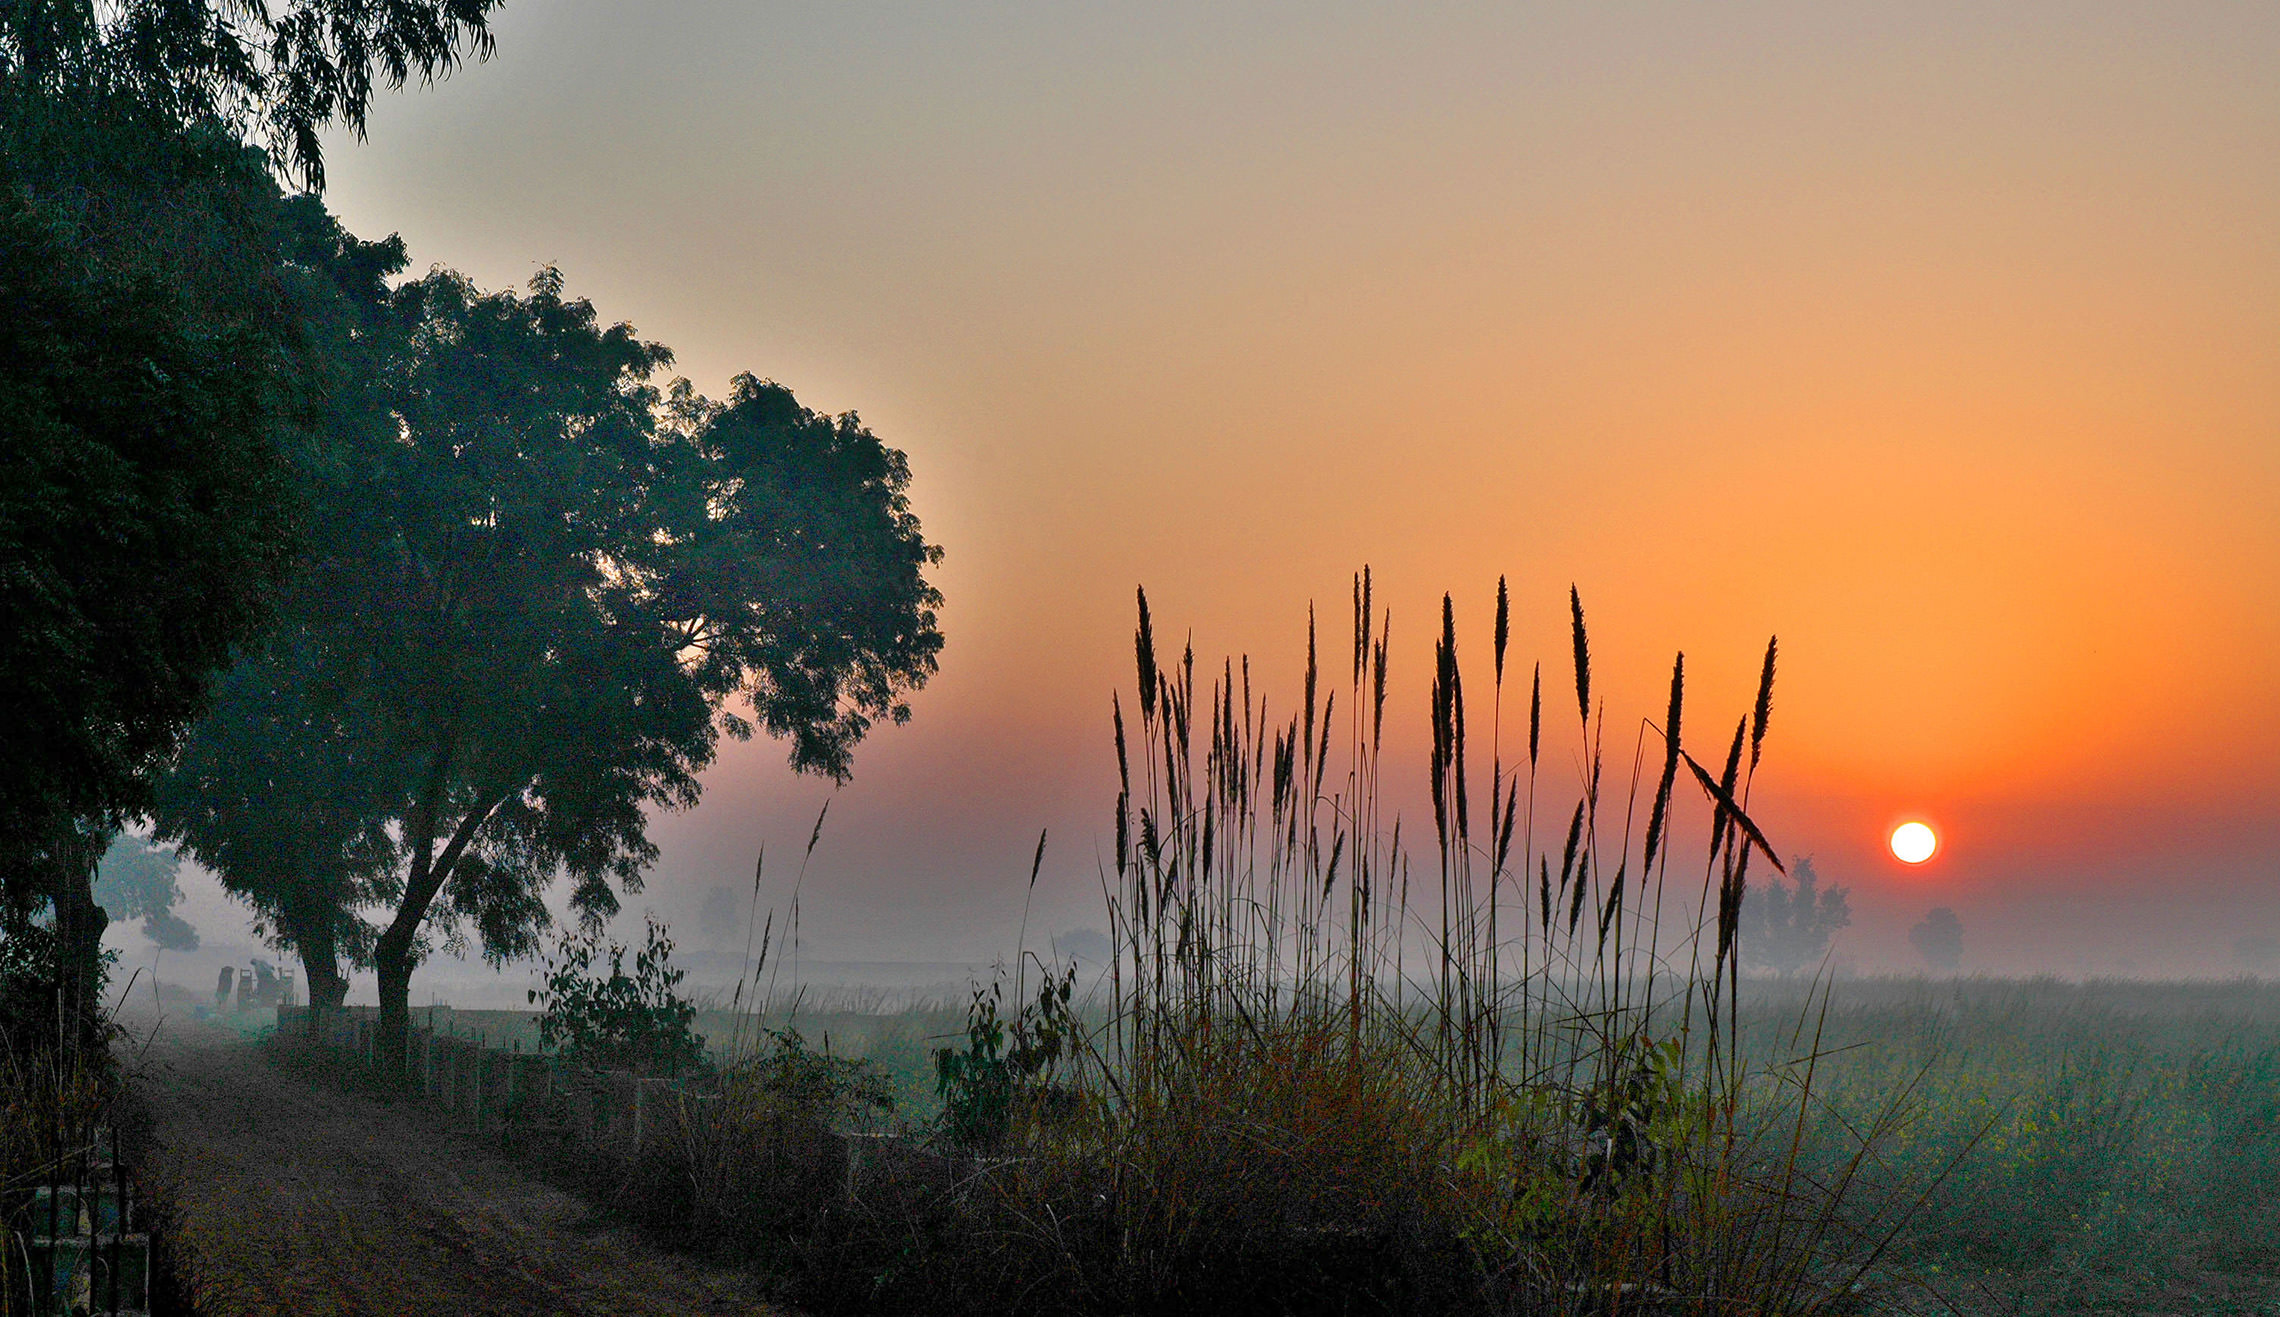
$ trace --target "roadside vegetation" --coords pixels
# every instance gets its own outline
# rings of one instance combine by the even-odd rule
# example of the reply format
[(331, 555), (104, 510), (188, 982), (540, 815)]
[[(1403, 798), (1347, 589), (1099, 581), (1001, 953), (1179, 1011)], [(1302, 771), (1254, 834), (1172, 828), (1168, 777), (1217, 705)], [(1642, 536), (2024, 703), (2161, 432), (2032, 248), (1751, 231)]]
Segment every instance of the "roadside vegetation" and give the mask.
[[(1741, 899), (1751, 865), (1781, 867), (1745, 807), (1771, 715), (1774, 651), (1768, 647), (1757, 697), (1706, 764), (1682, 747), (1683, 658), (1659, 719), (1638, 721), (1629, 776), (1605, 774), (1581, 600), (1572, 596), (1574, 723), (1549, 729), (1540, 668), (1504, 728), (1509, 604), (1498, 591), (1488, 726), (1471, 731), (1452, 602), (1445, 606), (1435, 658), (1429, 861), (1415, 859), (1379, 787), (1390, 635), (1365, 574), (1356, 578), (1351, 659), (1335, 694), (1311, 642), (1297, 711), (1275, 715), (1232, 660), (1203, 688), (1190, 653), (1162, 661), (1144, 596), (1136, 642), (1140, 696), (1112, 710), (1121, 780), (1108, 904), (1110, 957), (1078, 992), (1077, 966), (1030, 957), (972, 995), (961, 1026), (928, 1047), (935, 1102), (927, 1125), (878, 1140), (906, 1078), (761, 1015), (772, 932), (763, 930), (728, 1043), (680, 1103), (675, 1138), (642, 1144), (614, 1197), (654, 1226), (771, 1263), (807, 1306), (843, 1311), (1100, 1312), (1248, 1311), (1591, 1312), (1638, 1301), (1764, 1313), (1841, 1310), (1862, 1302), (1887, 1216), (1849, 1211), (1845, 1194), (1878, 1133), (1832, 1167), (1803, 1163), (1814, 1051), (1773, 1060), (1745, 1052), (1738, 1000)], [(695, 1008), (659, 995), (662, 961), (572, 940), (549, 974), (541, 1031), (579, 1056), (623, 1047), (563, 1022), (607, 1002), (619, 1034), (695, 1033)], [(1582, 746), (1577, 782), (1540, 782), (1547, 734)], [(1538, 795), (1557, 800), (1565, 827), (1537, 836)], [(1706, 815), (1710, 833), (1680, 851), (1675, 820)], [(1675, 862), (1694, 899), (1663, 898)], [(612, 972), (578, 985), (606, 957)]]
[[(2257, 983), (1875, 978), (1829, 983), (1745, 977), (1737, 1015), (1746, 1067), (1764, 1075), (1797, 1056), (1801, 1017), (1820, 1031), (1810, 1114), (1795, 1155), (1801, 1178), (1817, 1183), (1854, 1167), (1862, 1131), (1882, 1121), (1885, 1133), (1858, 1167), (1848, 1203), (1858, 1240), (1885, 1243), (1865, 1290), (1837, 1310), (1988, 1314), (2268, 1312), (2280, 1299), (2280, 1261), (2267, 1226), (2280, 1207), (2280, 984)], [(747, 1034), (800, 1030), (814, 1059), (828, 1037), (833, 1071), (775, 1091), (815, 1129), (904, 1131), (915, 1144), (950, 1147), (935, 1048), (970, 1052), (969, 1017), (947, 1004), (910, 1008), (826, 1000), (746, 1014)], [(651, 1198), (635, 1213), (680, 1247), (692, 1241), (784, 1274), (787, 1294), (840, 1295), (849, 1308), (882, 1301), (874, 1286), (896, 1275), (880, 1237), (833, 1233), (812, 1218), (820, 1199), (756, 1173), (739, 1190), (729, 1177), (711, 1182), (701, 1218), (690, 1203)], [(967, 1238), (904, 1201), (899, 1225), (915, 1259), (936, 1258), (935, 1290), (962, 1276), (947, 1255)], [(1315, 1272), (1316, 1284), (1348, 1287), (1324, 1306), (1385, 1310), (1384, 1276)], [(725, 1152), (658, 1147), (644, 1176), (664, 1180), (693, 1164), (730, 1165)], [(535, 1016), (476, 1011), (461, 1015), (468, 1028), (536, 1030)], [(1087, 998), (1079, 987), (1074, 1013), (1092, 1033), (1106, 1026), (1105, 998)], [(705, 1018), (716, 1056), (732, 1041), (735, 1018), (722, 1011)], [(624, 1178), (594, 1187), (626, 1209)], [(912, 1176), (952, 1164), (913, 1156)], [(1247, 1085), (1228, 1081), (1211, 1100), (1224, 1104)], [(1870, 1234), (1880, 1212), (1890, 1233)], [(706, 1127), (713, 1139), (738, 1121)]]

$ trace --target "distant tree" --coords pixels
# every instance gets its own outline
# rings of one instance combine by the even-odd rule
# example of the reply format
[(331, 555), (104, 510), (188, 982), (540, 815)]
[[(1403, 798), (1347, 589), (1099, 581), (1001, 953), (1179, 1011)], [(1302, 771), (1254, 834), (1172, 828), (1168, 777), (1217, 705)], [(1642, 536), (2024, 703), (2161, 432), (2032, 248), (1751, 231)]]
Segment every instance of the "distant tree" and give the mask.
[[(359, 886), (332, 878), (313, 905), (377, 901), (384, 916), (370, 953), (379, 978), (383, 1059), (402, 1061), (412, 968), (435, 948), (476, 946), (493, 961), (530, 953), (548, 922), (543, 887), (566, 873), (575, 909), (597, 919), (617, 909), (611, 885), (633, 892), (656, 850), (645, 834), (649, 810), (693, 805), (719, 736), (748, 737), (756, 727), (728, 703), (745, 696), (759, 726), (791, 741), (793, 767), (844, 779), (855, 746), (877, 718), (907, 719), (906, 696), (933, 673), (941, 640), (925, 569), (939, 559), (907, 505), (908, 464), (850, 416), (818, 416), (780, 387), (740, 375), (723, 403), (649, 383), (671, 354), (562, 295), (560, 275), (544, 270), (523, 295), (484, 293), (442, 271), (391, 292), (382, 385), (385, 427), (341, 447), (360, 473), (355, 496), (328, 508), (326, 533), (285, 612), (292, 641), (274, 641), (246, 701), (228, 704), (218, 739), (274, 740), (261, 762), (293, 765), (289, 780), (316, 784), (337, 769), (360, 779), (343, 796), (367, 812), (357, 827), (326, 827), (321, 845), (385, 847), (386, 873)], [(280, 898), (281, 921), (304, 919)]]
[(173, 852), (148, 843), (130, 833), (121, 832), (113, 840), (99, 862), (93, 897), (111, 919), (140, 918), (145, 936), (164, 950), (194, 950), (201, 944), (196, 930), (173, 911), (181, 896), (177, 880), (180, 860)]
[(736, 886), (717, 884), (708, 890), (699, 917), (700, 934), (714, 947), (741, 945), (741, 938), (747, 918), (747, 906)]
[(1954, 972), (1960, 965), (1963, 952), (1962, 928), (1959, 918), (1951, 908), (1939, 907), (1931, 909), (1925, 919), (1910, 929), (1910, 942), (1931, 968), (1941, 972)]
[(1057, 957), (1079, 963), (1088, 969), (1104, 969), (1115, 954), (1113, 943), (1108, 933), (1096, 928), (1082, 928), (1058, 935), (1051, 939), (1051, 947)]
[(1777, 875), (1768, 875), (1767, 881), (1746, 890), (1741, 916), (1740, 953), (1745, 961), (1788, 975), (1805, 966), (1819, 962), (1826, 953), (1835, 932), (1850, 925), (1849, 889), (1838, 886), (1822, 890), (1810, 856), (1793, 860), (1794, 881), (1786, 886)]

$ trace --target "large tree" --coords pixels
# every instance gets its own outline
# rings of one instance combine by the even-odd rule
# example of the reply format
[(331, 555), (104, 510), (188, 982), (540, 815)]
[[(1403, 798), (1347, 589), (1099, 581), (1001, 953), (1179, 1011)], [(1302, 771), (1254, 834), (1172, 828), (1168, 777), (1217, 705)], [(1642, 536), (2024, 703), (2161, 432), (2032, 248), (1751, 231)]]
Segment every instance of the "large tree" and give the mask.
[(0, 5), (0, 307), (0, 617), (0, 721), (10, 752), (0, 763), (0, 915), (18, 926), (31, 907), (53, 902), (61, 987), (82, 1019), (92, 1017), (105, 915), (90, 892), (96, 860), (120, 821), (144, 807), (148, 783), (204, 701), (211, 678), (258, 628), (293, 556), (299, 506), (285, 436), (310, 403), (301, 325), (276, 237), (285, 202), (272, 167), (294, 181), (321, 182), (317, 129), (333, 121), (360, 131), (373, 90), (439, 74), (487, 45), (487, 0), (306, 0), (274, 6), (220, 0), (8, 0)]
[[(389, 355), (377, 374), (386, 419), (347, 460), (356, 473), (286, 610), (292, 642), (273, 641), (198, 737), (261, 747), (259, 763), (297, 763), (283, 796), (243, 802), (209, 820), (205, 841), (169, 824), (203, 858), (232, 830), (277, 834), (293, 811), (278, 806), (339, 771), (360, 779), (340, 796), (371, 810), (356, 827), (327, 824), (318, 843), (331, 856), (383, 836), (391, 850), (386, 878), (305, 863), (319, 905), (377, 899), (384, 919), (370, 951), (380, 979), (383, 1049), (401, 1058), (412, 969), (434, 947), (476, 945), (493, 960), (529, 953), (548, 919), (541, 892), (566, 874), (578, 909), (606, 916), (656, 853), (645, 832), (649, 811), (693, 804), (720, 735), (749, 736), (757, 725), (790, 741), (794, 767), (841, 778), (874, 719), (908, 717), (907, 695), (933, 673), (941, 640), (925, 569), (939, 558), (907, 505), (908, 463), (851, 416), (818, 416), (777, 385), (739, 376), (725, 402), (652, 383), (671, 355), (623, 325), (607, 326), (548, 269), (523, 294), (485, 294), (447, 271), (401, 286), (390, 297)], [(271, 904), (282, 938), (305, 951), (320, 940), (295, 922), (314, 917), (285, 897), (299, 881), (281, 869)], [(242, 892), (270, 882), (229, 875)], [(193, 743), (185, 767), (209, 756)]]
[[(394, 895), (394, 844), (385, 825), (399, 810), (402, 774), (376, 735), (357, 680), (358, 658), (326, 646), (335, 637), (300, 624), (315, 607), (307, 592), (333, 588), (326, 572), (301, 569), (285, 584), (280, 621), (217, 685), (212, 713), (194, 726), (175, 761), (158, 780), (149, 808), (157, 834), (199, 860), (255, 912), (257, 934), (302, 958), (313, 1005), (338, 1005), (348, 988), (343, 964), (369, 965), (374, 932), (354, 911)], [(306, 377), (317, 402), (294, 432), (291, 451), (313, 524), (330, 527), (352, 522), (380, 486), (378, 463), (397, 432), (384, 390), (397, 339), (388, 282), (406, 263), (401, 241), (362, 242), (345, 232), (311, 195), (288, 203), (283, 263), (305, 327)], [(324, 561), (320, 544), (303, 567)]]

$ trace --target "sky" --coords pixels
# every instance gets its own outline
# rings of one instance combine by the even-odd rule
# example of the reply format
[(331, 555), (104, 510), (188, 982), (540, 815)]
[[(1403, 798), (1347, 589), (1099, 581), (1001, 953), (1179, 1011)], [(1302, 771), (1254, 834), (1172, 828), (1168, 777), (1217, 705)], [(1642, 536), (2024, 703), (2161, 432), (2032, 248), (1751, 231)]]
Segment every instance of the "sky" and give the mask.
[[(1768, 636), (1781, 639), (1773, 726), (1752, 806), (1778, 846), (1853, 893), (1839, 960), (1866, 970), (1912, 965), (1905, 930), (1935, 904), (1959, 911), (1971, 969), (2231, 974), (2235, 938), (2280, 926), (2280, 228), (2280, 9), (2258, 4), (763, 5), (517, 2), (497, 16), (495, 59), (375, 104), (367, 140), (330, 139), (328, 203), (350, 228), (500, 288), (555, 263), (575, 294), (676, 350), (677, 370), (711, 393), (746, 369), (864, 422), (911, 457), (915, 509), (945, 556), (942, 666), (907, 726), (874, 733), (844, 790), (789, 773), (781, 744), (726, 747), (695, 810), (654, 821), (663, 854), (640, 897), (692, 946), (740, 942), (756, 851), (769, 848), (761, 907), (785, 905), (817, 809), (832, 806), (801, 886), (806, 953), (821, 959), (973, 960), (1010, 951), (1038, 830), (1051, 831), (1030, 928), (1095, 925), (1114, 783), (1108, 696), (1130, 686), (1134, 587), (1145, 586), (1167, 638), (1192, 636), (1201, 663), (1248, 652), (1284, 706), (1294, 703), (1310, 600), (1341, 633), (1353, 572), (1368, 563), (1393, 616), (1395, 754), (1421, 783), (1432, 623), (1449, 591), (1469, 659), (1483, 657), (1497, 579), (1513, 588), (1516, 655), (1567, 697), (1567, 590), (1583, 596), (1611, 728), (1659, 714), (1674, 652), (1687, 654), (1692, 751), (1709, 760), (1750, 700)], [(1944, 850), (1919, 870), (1892, 860), (1883, 839), (1905, 817), (1932, 821)], [(704, 926), (707, 897), (738, 891), (734, 928)], [(193, 923), (243, 921), (195, 883)]]

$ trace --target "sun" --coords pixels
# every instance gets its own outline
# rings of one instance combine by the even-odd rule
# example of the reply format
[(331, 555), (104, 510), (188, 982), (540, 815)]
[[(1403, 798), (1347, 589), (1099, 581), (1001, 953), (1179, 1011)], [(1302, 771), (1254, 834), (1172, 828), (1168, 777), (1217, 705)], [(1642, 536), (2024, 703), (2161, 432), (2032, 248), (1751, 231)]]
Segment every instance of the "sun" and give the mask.
[(1889, 839), (1890, 850), (1899, 860), (1912, 865), (1922, 864), (1931, 858), (1939, 847), (1939, 839), (1931, 827), (1920, 821), (1908, 821), (1895, 828)]

